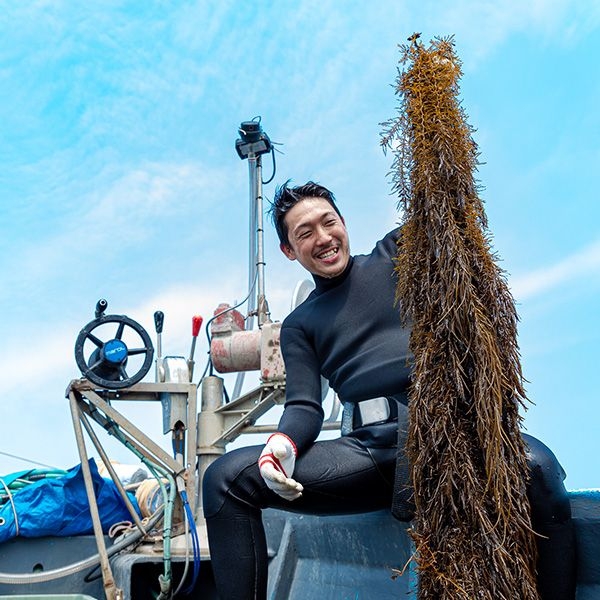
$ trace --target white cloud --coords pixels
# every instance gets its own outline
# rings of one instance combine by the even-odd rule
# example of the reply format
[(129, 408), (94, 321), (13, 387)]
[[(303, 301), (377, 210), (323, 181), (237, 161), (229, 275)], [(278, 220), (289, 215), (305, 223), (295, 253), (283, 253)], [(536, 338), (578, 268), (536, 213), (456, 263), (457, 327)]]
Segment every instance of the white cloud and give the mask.
[[(208, 169), (198, 163), (168, 163), (153, 162), (142, 164), (120, 174), (106, 173), (97, 181), (92, 182), (79, 201), (78, 206), (62, 213), (60, 221), (47, 231), (46, 237), (36, 239), (22, 238), (11, 255), (6, 257), (2, 275), (7, 284), (5, 290), (11, 289), (13, 295), (23, 282), (40, 282), (55, 279), (68, 272), (77, 273), (84, 264), (97, 268), (98, 257), (102, 257), (105, 263), (116, 256), (126, 260), (128, 249), (155, 236), (176, 219), (189, 223), (188, 214), (199, 220), (223, 194), (226, 179), (219, 169)], [(201, 242), (202, 229), (197, 229), (196, 242)], [(18, 222), (11, 225), (17, 228), (21, 226)], [(95, 193), (92, 186), (100, 190)]]
[(491, 53), (515, 32), (531, 33), (556, 43), (572, 43), (595, 29), (600, 21), (600, 5), (595, 2), (577, 2), (573, 0), (535, 0), (528, 2), (517, 0), (485, 0), (477, 2), (470, 0), (460, 0), (442, 5), (436, 1), (429, 4), (427, 22), (429, 30), (435, 35), (444, 35), (455, 34), (460, 55), (465, 57), (465, 64), (475, 65)]
[(514, 294), (520, 301), (537, 296), (555, 288), (576, 280), (585, 278), (593, 275), (600, 276), (600, 239), (596, 242), (552, 265), (512, 279), (511, 284)]

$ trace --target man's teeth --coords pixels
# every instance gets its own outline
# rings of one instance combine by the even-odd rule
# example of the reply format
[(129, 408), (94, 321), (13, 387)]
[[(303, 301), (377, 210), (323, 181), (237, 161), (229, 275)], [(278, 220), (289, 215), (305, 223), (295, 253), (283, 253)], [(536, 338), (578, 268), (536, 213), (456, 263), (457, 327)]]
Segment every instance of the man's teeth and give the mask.
[(319, 255), (319, 258), (322, 259), (326, 259), (333, 256), (338, 252), (337, 248), (336, 248)]

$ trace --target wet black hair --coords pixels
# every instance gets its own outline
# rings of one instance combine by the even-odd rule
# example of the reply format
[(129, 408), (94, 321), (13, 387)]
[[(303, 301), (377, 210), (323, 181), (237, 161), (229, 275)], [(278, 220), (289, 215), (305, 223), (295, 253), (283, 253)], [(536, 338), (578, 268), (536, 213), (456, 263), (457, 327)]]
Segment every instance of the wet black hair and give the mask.
[(326, 188), (312, 181), (310, 181), (303, 185), (290, 187), (290, 179), (276, 189), (275, 196), (269, 211), (281, 244), (285, 245), (289, 245), (288, 231), (285, 221), (285, 217), (288, 211), (300, 201), (307, 198), (321, 198), (325, 200), (330, 204), (337, 214), (341, 217), (341, 214), (335, 202), (335, 198), (332, 192)]

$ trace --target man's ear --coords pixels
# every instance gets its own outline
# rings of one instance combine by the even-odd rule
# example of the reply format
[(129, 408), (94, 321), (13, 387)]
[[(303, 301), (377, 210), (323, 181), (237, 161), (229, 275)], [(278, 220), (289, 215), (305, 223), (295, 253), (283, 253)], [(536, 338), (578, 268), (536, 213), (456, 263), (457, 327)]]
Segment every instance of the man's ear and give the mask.
[(281, 243), (280, 245), (280, 249), (289, 260), (296, 260), (296, 257), (295, 253), (291, 247), (287, 244)]

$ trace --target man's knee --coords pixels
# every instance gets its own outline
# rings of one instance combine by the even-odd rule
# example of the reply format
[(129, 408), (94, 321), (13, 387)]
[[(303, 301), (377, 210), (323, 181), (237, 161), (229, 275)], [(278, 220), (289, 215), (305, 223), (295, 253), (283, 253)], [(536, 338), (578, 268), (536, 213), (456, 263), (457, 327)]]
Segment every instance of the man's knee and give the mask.
[(210, 517), (217, 513), (223, 502), (223, 496), (226, 490), (223, 484), (228, 468), (227, 462), (224, 457), (220, 457), (210, 464), (204, 474), (202, 483), (203, 497), (203, 508), (205, 517)]
[(258, 456), (258, 451), (253, 451), (253, 448), (249, 447), (228, 452), (211, 463), (204, 474), (202, 485), (203, 491), (203, 507), (205, 517), (214, 516), (222, 507), (227, 497), (233, 497), (244, 502), (251, 503), (251, 499), (257, 492), (256, 474), (258, 470), (256, 463)]

